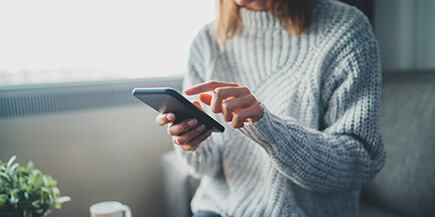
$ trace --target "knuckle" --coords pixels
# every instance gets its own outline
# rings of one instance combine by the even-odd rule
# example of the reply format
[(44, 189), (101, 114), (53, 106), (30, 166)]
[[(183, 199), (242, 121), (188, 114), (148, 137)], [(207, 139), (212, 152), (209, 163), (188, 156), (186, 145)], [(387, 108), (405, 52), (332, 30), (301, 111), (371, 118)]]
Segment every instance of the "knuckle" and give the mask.
[(249, 95), (249, 98), (250, 102), (255, 103), (253, 102), (257, 102), (257, 98), (256, 100), (255, 96), (251, 95)]
[(211, 107), (211, 111), (214, 113), (220, 113), (219, 109), (215, 107)]
[(225, 121), (227, 121), (227, 122), (231, 120), (232, 112), (233, 112), (231, 106), (229, 104), (225, 103), (222, 106), (223, 113)]
[(226, 111), (230, 110), (231, 107), (227, 101), (224, 101), (222, 104), (222, 109)]
[(243, 124), (243, 122), (242, 122), (238, 120), (239, 121), (233, 121), (232, 123), (232, 127), (236, 129), (241, 128), (241, 127)]
[(259, 113), (260, 115), (261, 113), (261, 117), (263, 115), (264, 111), (263, 107), (262, 107), (258, 102), (256, 106)]
[(233, 121), (237, 122), (240, 121), (240, 117), (241, 119), (240, 114), (241, 113), (235, 113), (233, 116)]
[(236, 108), (238, 106), (230, 101), (227, 101), (226, 103), (225, 101), (227, 112), (228, 110), (231, 114)]
[(224, 121), (227, 122), (231, 121), (231, 116), (227, 113), (225, 114), (224, 115)]
[(223, 93), (223, 88), (219, 87), (214, 90), (216, 96), (221, 97), (221, 96)]
[(231, 127), (234, 128), (236, 128), (237, 124), (236, 120), (233, 119), (231, 123)]
[(237, 114), (234, 114), (232, 121), (232, 127), (235, 128), (239, 128), (239, 126), (243, 121), (244, 118), (243, 117), (240, 113), (235, 113)]

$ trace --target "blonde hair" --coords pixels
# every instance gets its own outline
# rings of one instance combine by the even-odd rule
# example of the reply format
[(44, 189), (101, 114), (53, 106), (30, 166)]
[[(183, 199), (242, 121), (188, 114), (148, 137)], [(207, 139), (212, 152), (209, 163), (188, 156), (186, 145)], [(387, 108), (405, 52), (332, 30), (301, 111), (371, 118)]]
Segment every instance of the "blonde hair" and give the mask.
[[(290, 36), (300, 36), (306, 28), (310, 25), (312, 12), (314, 5), (314, 0), (266, 0), (266, 7), (269, 13), (276, 17), (283, 28), (286, 29)], [(225, 46), (223, 45), (236, 34), (240, 27), (241, 20), (239, 6), (232, 0), (219, 0), (219, 15), (218, 15), (216, 31), (218, 42), (221, 49)]]

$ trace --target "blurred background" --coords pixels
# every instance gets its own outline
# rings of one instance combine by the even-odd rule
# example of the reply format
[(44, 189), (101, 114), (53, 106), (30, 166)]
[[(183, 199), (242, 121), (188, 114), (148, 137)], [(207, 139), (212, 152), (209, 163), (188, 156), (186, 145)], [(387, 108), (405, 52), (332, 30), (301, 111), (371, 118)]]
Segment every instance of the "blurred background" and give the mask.
[[(213, 20), (216, 14), (215, 1), (191, 0), (144, 1), (140, 0), (90, 0), (60, 1), (52, 0), (24, 1), (0, 1), (0, 160), (6, 161), (15, 153), (23, 166), (30, 160), (35, 163), (35, 167), (57, 179), (61, 193), (72, 197), (72, 201), (65, 204), (61, 210), (55, 210), (51, 216), (56, 217), (89, 216), (89, 207), (96, 202), (111, 200), (119, 201), (130, 206), (134, 216), (165, 216), (160, 157), (166, 152), (172, 149), (170, 137), (166, 134), (166, 127), (161, 128), (154, 125), (155, 112), (131, 96), (131, 90), (136, 87), (166, 86), (181, 90), (182, 75), (186, 65), (189, 45), (195, 35), (203, 25)], [(429, 0), (358, 0), (344, 0), (363, 11), (370, 19), (380, 46), (384, 73), (392, 74), (412, 71), (416, 73), (435, 71), (435, 1)]]

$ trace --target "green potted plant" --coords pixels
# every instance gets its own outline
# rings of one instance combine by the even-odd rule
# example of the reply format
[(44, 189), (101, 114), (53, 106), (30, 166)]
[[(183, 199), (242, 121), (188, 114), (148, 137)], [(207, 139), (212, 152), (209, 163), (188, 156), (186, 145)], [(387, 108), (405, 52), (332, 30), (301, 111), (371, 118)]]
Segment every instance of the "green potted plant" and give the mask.
[(0, 160), (0, 217), (36, 217), (47, 216), (52, 208), (60, 209), (62, 204), (71, 200), (70, 197), (62, 197), (58, 188), (56, 187), (57, 183), (52, 177), (42, 174), (40, 170), (35, 169), (33, 163), (30, 161), (26, 167), (21, 167), (18, 163), (14, 163), (16, 156), (12, 156), (7, 163), (2, 163)]

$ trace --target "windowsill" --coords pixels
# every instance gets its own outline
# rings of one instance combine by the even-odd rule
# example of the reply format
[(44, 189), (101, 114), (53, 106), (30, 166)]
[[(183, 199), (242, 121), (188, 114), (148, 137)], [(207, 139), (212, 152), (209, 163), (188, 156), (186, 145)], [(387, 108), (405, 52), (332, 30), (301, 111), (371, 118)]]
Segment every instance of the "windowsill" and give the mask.
[(81, 110), (98, 110), (117, 107), (122, 107), (144, 105), (131, 94), (132, 89), (139, 87), (170, 87), (180, 91), (182, 88), (182, 76), (175, 76), (171, 77), (151, 78), (102, 81), (63, 83), (24, 85), (6, 86), (0, 87), (0, 119), (40, 115), (45, 115), (53, 113), (66, 112)]
[(112, 79), (104, 80), (82, 81), (68, 82), (48, 83), (28, 84), (6, 85), (0, 86), (0, 91), (21, 90), (31, 89), (52, 88), (74, 87), (91, 86), (109, 85), (114, 84), (130, 84), (134, 83), (155, 84), (153, 83), (163, 84), (168, 83), (170, 86), (174, 81), (177, 82), (183, 79), (183, 75), (179, 75), (160, 77), (137, 78), (135, 79)]

